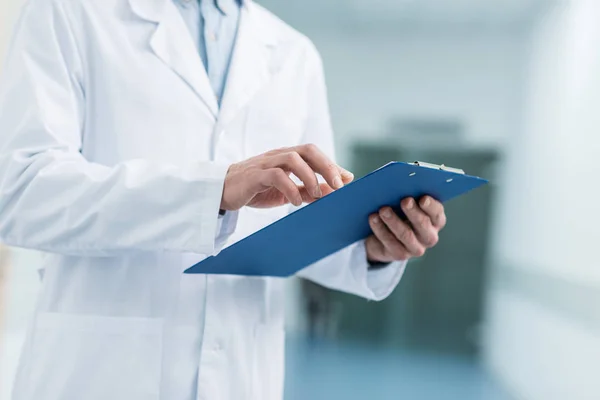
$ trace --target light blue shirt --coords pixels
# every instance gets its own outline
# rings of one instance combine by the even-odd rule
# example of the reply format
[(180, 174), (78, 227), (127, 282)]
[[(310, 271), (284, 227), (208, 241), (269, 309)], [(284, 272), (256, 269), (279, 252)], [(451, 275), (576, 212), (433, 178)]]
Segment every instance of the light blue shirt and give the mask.
[(238, 28), (241, 0), (174, 0), (197, 46), (204, 65), (212, 88), (220, 106), (224, 91)]

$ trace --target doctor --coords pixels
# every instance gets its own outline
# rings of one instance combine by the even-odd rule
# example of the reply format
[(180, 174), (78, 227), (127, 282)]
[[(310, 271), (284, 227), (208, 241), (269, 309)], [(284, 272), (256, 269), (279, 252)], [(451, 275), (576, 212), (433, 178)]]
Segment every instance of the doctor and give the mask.
[[(281, 400), (283, 389), (284, 343), (283, 283), (280, 279), (181, 274), (186, 267), (284, 216), (294, 206), (314, 200), (351, 181), (353, 176), (332, 161), (333, 143), (321, 61), (312, 43), (255, 3), (226, 0), (29, 0), (18, 23), (0, 88), (0, 239), (8, 244), (45, 251), (43, 286), (36, 313), (25, 345), (13, 397), (20, 400)], [(307, 268), (299, 275), (329, 287), (379, 301), (389, 295), (400, 279), (407, 260), (434, 245), (445, 222), (444, 208), (431, 198), (402, 201), (411, 224), (404, 223), (387, 207), (371, 217), (373, 236)], [(291, 172), (303, 182), (299, 186), (289, 178)], [(319, 185), (316, 173), (325, 179)]]

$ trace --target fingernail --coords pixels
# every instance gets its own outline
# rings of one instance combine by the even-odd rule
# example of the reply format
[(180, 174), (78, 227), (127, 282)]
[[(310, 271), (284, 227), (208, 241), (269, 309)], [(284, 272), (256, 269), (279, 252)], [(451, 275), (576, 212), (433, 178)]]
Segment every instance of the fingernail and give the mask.
[(411, 199), (409, 199), (406, 204), (406, 208), (410, 210), (411, 209), (413, 208), (413, 200)]
[(333, 181), (334, 187), (335, 189), (339, 189), (343, 187), (343, 183), (340, 177), (338, 176), (336, 177), (335, 177)]
[(380, 218), (377, 216), (373, 216), (372, 218), (372, 222), (375, 224), (379, 224), (380, 222)]
[(385, 209), (382, 214), (384, 218), (388, 219), (392, 217), (392, 211), (389, 209)]
[(349, 178), (354, 178), (354, 174), (349, 171), (348, 171), (344, 169), (342, 173), (343, 174)]
[(313, 197), (317, 198), (321, 198), (322, 196), (322, 191), (319, 185), (314, 189), (313, 193)]
[(429, 206), (430, 202), (430, 201), (429, 197), (426, 197), (423, 202), (423, 206), (425, 207)]

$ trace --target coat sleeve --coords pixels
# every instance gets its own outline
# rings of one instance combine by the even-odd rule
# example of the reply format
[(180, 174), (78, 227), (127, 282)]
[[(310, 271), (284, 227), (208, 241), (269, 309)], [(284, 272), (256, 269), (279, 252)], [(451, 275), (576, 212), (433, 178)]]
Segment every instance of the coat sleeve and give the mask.
[[(321, 260), (298, 273), (298, 276), (308, 279), (323, 286), (357, 295), (372, 300), (382, 300), (388, 296), (398, 284), (403, 274), (407, 262), (395, 262), (383, 268), (369, 270), (364, 241), (360, 241), (328, 257)], [(306, 129), (303, 141), (305, 143), (314, 143), (331, 158), (335, 159), (333, 133), (330, 116), (322, 62), (317, 51), (311, 44), (308, 60), (310, 74), (309, 78), (308, 95), (309, 100)]]
[(58, 2), (45, 0), (27, 2), (17, 26), (0, 83), (0, 241), (15, 246), (71, 255), (96, 256), (111, 255), (133, 251), (168, 251), (213, 254), (217, 249), (215, 243), (223, 243), (217, 232), (223, 224), (230, 231), (232, 218), (219, 218), (219, 207), (227, 167), (210, 163), (182, 166), (157, 163), (141, 159), (129, 161), (110, 167), (87, 161), (81, 153), (85, 95), (81, 59), (66, 16)]

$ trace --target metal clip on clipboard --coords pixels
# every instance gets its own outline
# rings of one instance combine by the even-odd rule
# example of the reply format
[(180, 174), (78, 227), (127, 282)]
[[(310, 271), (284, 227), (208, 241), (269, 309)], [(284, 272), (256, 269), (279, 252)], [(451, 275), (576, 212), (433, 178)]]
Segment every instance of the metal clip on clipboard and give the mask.
[(465, 174), (464, 170), (456, 168), (446, 166), (443, 164), (440, 165), (436, 164), (418, 161), (416, 161), (412, 164), (422, 167), (423, 167), (441, 170), (445, 171), (464, 175)]

